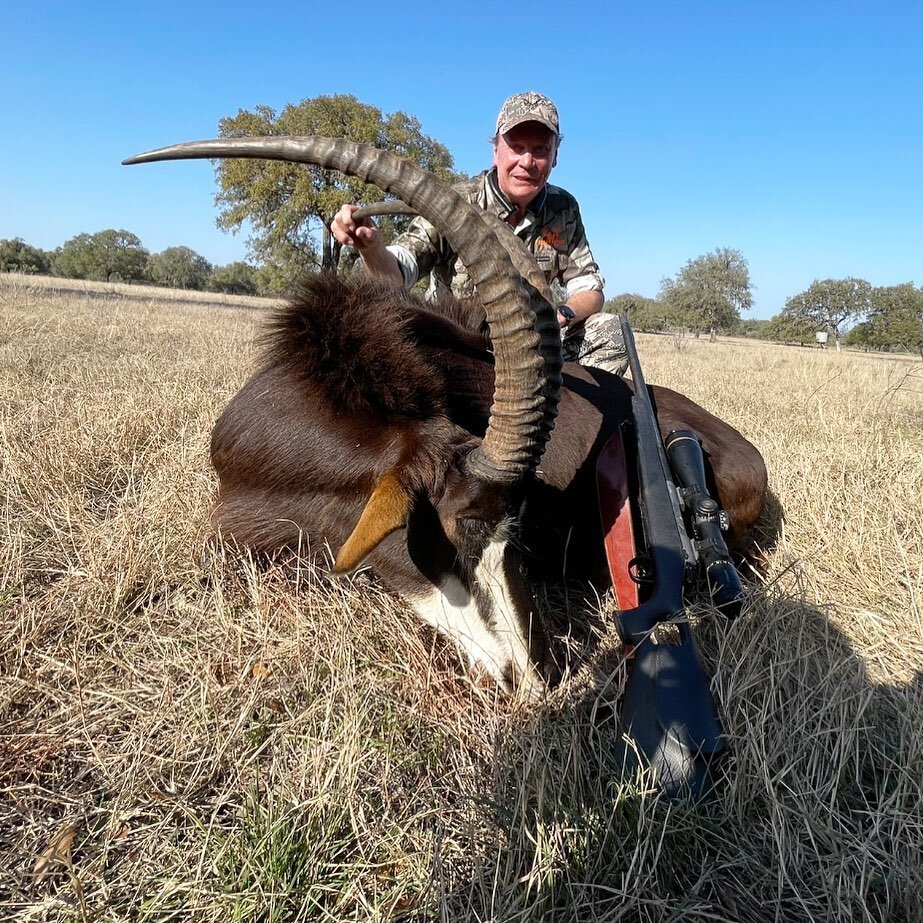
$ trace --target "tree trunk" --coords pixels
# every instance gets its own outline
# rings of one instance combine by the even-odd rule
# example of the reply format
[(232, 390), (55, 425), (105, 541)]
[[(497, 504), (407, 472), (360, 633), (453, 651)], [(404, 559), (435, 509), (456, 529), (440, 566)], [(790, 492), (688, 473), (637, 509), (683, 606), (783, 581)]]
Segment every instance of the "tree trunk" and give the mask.
[(335, 256), (339, 256), (334, 251), (334, 245), (336, 242), (330, 231), (329, 225), (325, 222), (323, 226), (322, 243), (322, 261), (321, 265), (322, 271), (329, 272), (336, 274), (337, 268)]

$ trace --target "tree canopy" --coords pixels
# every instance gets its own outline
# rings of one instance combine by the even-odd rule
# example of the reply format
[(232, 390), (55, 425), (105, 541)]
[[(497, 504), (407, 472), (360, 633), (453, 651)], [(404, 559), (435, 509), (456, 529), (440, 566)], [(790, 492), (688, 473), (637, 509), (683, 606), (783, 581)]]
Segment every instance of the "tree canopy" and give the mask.
[(731, 332), (733, 335), (743, 337), (754, 339), (765, 339), (770, 338), (770, 329), (771, 321), (766, 319), (748, 318), (744, 318), (739, 323)]
[[(386, 200), (382, 190), (350, 177), (313, 166), (244, 159), (218, 160), (215, 173), (220, 188), (215, 199), (221, 210), (217, 221), (220, 228), (236, 232), (247, 221), (252, 232), (248, 244), (255, 261), (275, 267), (274, 278), (288, 280), (313, 264), (332, 271), (337, 269), (340, 247), (329, 232), (329, 225), (341, 205), (353, 202), (371, 203)], [(317, 134), (369, 143), (406, 157), (447, 182), (457, 180), (448, 148), (423, 133), (418, 119), (399, 111), (385, 116), (377, 107), (362, 103), (352, 95), (319, 96), (286, 106), (280, 113), (264, 105), (221, 120), (218, 126), (222, 137)], [(386, 236), (402, 225), (399, 221), (379, 221)]]
[(740, 322), (740, 311), (751, 309), (753, 300), (747, 260), (737, 249), (718, 248), (712, 252), (688, 261), (675, 278), (666, 278), (661, 282), (660, 300), (667, 305), (675, 319), (695, 330), (715, 332), (732, 330)]
[(51, 267), (50, 258), (45, 252), (24, 242), (22, 238), (0, 239), (0, 271), (36, 274), (48, 273)]
[(606, 301), (603, 307), (603, 312), (615, 314), (627, 313), (634, 329), (644, 332), (662, 332), (678, 326), (673, 307), (660, 300), (646, 297), (636, 293), (623, 293)]
[(82, 233), (72, 238), (56, 251), (53, 258), (53, 268), (57, 274), (65, 277), (111, 281), (136, 281), (144, 278), (149, 254), (135, 234), (124, 230), (107, 229), (94, 234)]
[(895, 286), (877, 287), (871, 290), (869, 315), (866, 321), (855, 326), (843, 340), (848, 343), (875, 349), (896, 349), (919, 352), (923, 358), (923, 289), (917, 289), (911, 282)]
[(766, 330), (767, 338), (784, 343), (796, 343), (802, 345), (815, 344), (816, 333), (820, 330), (815, 320), (808, 317), (787, 313), (783, 311), (771, 319)]
[(807, 290), (789, 298), (779, 316), (779, 330), (796, 330), (803, 335), (811, 329), (809, 340), (813, 340), (815, 332), (827, 331), (833, 334), (838, 349), (844, 325), (867, 314), (871, 307), (872, 287), (865, 280), (850, 277), (843, 279), (815, 280)]
[(224, 266), (217, 266), (212, 269), (207, 286), (210, 291), (241, 295), (256, 295), (260, 290), (257, 283), (257, 271), (250, 265), (242, 261), (236, 261)]
[(206, 289), (212, 269), (211, 264), (203, 257), (187, 246), (175, 246), (167, 248), (162, 252), (150, 255), (147, 264), (147, 274), (150, 280), (158, 284), (175, 288), (198, 290)]

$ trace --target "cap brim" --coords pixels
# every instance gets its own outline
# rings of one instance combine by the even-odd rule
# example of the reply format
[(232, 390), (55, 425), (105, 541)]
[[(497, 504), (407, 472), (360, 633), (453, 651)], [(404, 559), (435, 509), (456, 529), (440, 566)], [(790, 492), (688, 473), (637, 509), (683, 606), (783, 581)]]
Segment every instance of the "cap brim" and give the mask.
[(531, 122), (540, 124), (547, 128), (556, 136), (560, 133), (555, 126), (544, 119), (530, 114), (523, 117), (511, 120), (497, 127), (497, 134), (505, 134), (519, 125)]

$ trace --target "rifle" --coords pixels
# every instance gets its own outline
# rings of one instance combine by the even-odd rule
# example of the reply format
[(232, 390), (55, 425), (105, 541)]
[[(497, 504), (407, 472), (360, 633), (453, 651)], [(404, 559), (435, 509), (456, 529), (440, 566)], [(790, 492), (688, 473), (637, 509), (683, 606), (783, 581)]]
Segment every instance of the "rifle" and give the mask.
[[(607, 554), (619, 607), (619, 629), (632, 661), (622, 712), (623, 725), (634, 741), (635, 747), (670, 798), (704, 798), (713, 788), (712, 768), (727, 746), (687, 615), (684, 593), (693, 590), (699, 576), (704, 576), (714, 603), (728, 618), (738, 615), (745, 594), (721, 533), (727, 519), (716, 500), (708, 494), (701, 441), (692, 430), (673, 431), (662, 441), (655, 408), (643, 376), (629, 319), (622, 313), (621, 323), (634, 389), (632, 400), (633, 422), (610, 439), (596, 467)], [(643, 551), (637, 554), (635, 532), (641, 532)]]

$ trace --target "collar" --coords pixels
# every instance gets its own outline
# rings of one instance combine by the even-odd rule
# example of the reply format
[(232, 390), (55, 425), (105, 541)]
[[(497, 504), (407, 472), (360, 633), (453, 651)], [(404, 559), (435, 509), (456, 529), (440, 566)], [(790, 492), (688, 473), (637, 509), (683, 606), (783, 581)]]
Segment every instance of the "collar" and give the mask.
[[(492, 167), (487, 174), (487, 184), (491, 194), (504, 211), (498, 216), (505, 219), (511, 214), (515, 212), (516, 208), (506, 197), (499, 187), (496, 167)], [(526, 208), (526, 213), (540, 214), (545, 204), (548, 192), (547, 182)]]

